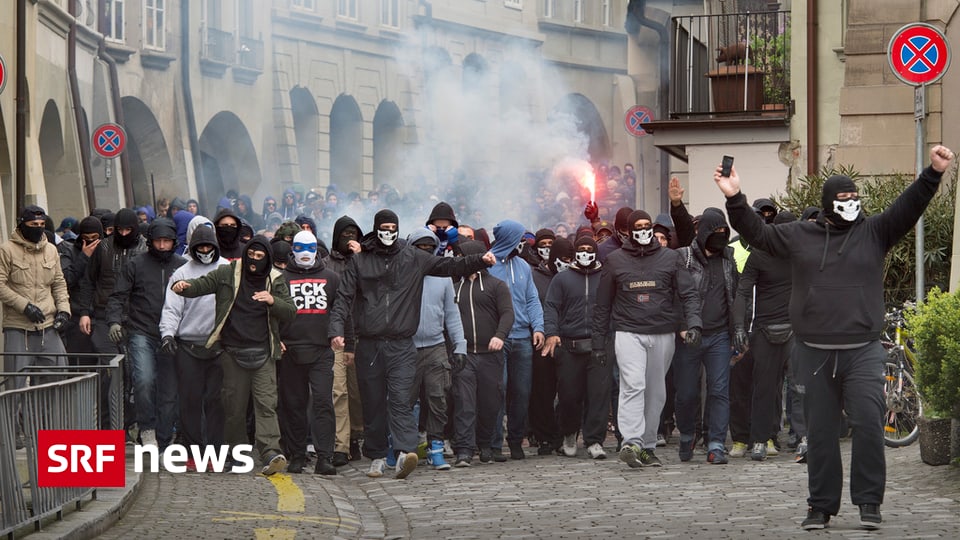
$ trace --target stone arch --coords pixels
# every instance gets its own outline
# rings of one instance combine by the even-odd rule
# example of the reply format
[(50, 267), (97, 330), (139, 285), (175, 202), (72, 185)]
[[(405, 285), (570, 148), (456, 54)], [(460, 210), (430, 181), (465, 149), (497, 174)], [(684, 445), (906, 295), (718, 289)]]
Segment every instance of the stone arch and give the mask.
[(187, 186), (182, 182), (174, 182), (171, 160), (162, 130), (155, 116), (148, 106), (136, 97), (126, 96), (121, 101), (125, 122), (124, 128), (127, 135), (127, 149), (134, 200), (127, 204), (138, 206), (146, 204), (155, 205), (157, 198), (178, 196), (186, 200), (188, 191)]
[(314, 98), (310, 91), (304, 87), (296, 86), (290, 90), (290, 98), (294, 127), (301, 182), (309, 188), (317, 185), (319, 141), (319, 112)]
[(378, 186), (383, 183), (398, 184), (396, 176), (402, 167), (403, 131), (403, 118), (400, 110), (395, 102), (384, 100), (378, 106), (374, 116), (373, 125), (373, 163), (374, 185)]
[(584, 95), (577, 93), (565, 95), (554, 109), (555, 113), (561, 115), (565, 114), (572, 117), (578, 130), (587, 140), (587, 149), (590, 161), (596, 164), (608, 161), (612, 154), (612, 149), (609, 136), (598, 110), (594, 104)]
[(336, 185), (338, 191), (345, 193), (353, 191), (361, 192), (363, 185), (363, 120), (361, 111), (355, 99), (348, 95), (342, 94), (335, 100), (330, 113), (329, 147), (330, 161), (330, 183)]
[(15, 190), (13, 174), (10, 156), (10, 145), (7, 137), (7, 133), (2, 108), (0, 108), (0, 193), (0, 216), (2, 216), (2, 222), (0, 222), (0, 237), (8, 238), (8, 232), (13, 223), (13, 218), (17, 213), (15, 201)]
[[(57, 102), (51, 99), (45, 104), (41, 119), (38, 137), (44, 188), (46, 196), (45, 211), (56, 220), (83, 211), (82, 181), (77, 181), (81, 176), (75, 160), (69, 159), (75, 156), (72, 152), (68, 154), (64, 135), (64, 127)], [(32, 188), (38, 190), (38, 185)]]
[(216, 210), (218, 200), (225, 195), (227, 190), (234, 189), (239, 193), (253, 195), (260, 185), (262, 178), (255, 147), (248, 132), (241, 119), (230, 111), (221, 111), (212, 117), (202, 132), (199, 141), (200, 158), (203, 169), (203, 182), (198, 187), (203, 212), (212, 217)]
[(489, 66), (487, 61), (480, 55), (476, 53), (470, 53), (464, 58), (463, 63), (462, 83), (465, 92), (478, 92), (483, 93), (484, 87), (486, 85), (489, 72)]

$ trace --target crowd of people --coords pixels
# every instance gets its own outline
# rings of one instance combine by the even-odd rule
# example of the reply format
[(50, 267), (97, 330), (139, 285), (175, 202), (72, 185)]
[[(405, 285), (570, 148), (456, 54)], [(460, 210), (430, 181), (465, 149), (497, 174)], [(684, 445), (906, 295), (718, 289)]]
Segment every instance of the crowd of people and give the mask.
[[(269, 196), (258, 214), (248, 196), (225, 195), (212, 219), (200, 215), (196, 201), (159, 201), (157, 208), (97, 210), (81, 220), (64, 220), (58, 232), (42, 207), (24, 207), (16, 231), (0, 248), (0, 297), (6, 357), (5, 371), (65, 362), (67, 354), (125, 354), (130, 404), (126, 426), (144, 445), (253, 443), (264, 474), (302, 473), (315, 452), (315, 474), (333, 475), (351, 460), (370, 459), (368, 477), (381, 477), (389, 466), (403, 479), (424, 459), (436, 470), (526, 458), (524, 440), (540, 454), (605, 459), (608, 427), (616, 431), (617, 457), (631, 468), (662, 466), (658, 453), (675, 435), (679, 461), (691, 461), (698, 443), (705, 447), (707, 463), (721, 465), (740, 455), (759, 461), (779, 452), (784, 376), (790, 393), (788, 418), (797, 462), (809, 464), (810, 506), (804, 529), (823, 528), (839, 509), (843, 475), (838, 443), (842, 410), (854, 430), (851, 496), (865, 528), (878, 528), (884, 487), (882, 365), (882, 257), (923, 212), (954, 154), (940, 145), (931, 149), (931, 164), (883, 215), (864, 217), (852, 179), (833, 176), (824, 185), (822, 205), (796, 217), (763, 198), (748, 205), (735, 170), (714, 173), (727, 205), (690, 215), (678, 180), (671, 179), (669, 216), (623, 206), (607, 224), (596, 202), (586, 201), (583, 224), (566, 232), (501, 218), (489, 233), (446, 201), (423, 207), (422, 225), (403, 224), (392, 206), (400, 201), (390, 189), (384, 199), (346, 196), (287, 190), (279, 201)], [(742, 235), (731, 240), (731, 224)]]

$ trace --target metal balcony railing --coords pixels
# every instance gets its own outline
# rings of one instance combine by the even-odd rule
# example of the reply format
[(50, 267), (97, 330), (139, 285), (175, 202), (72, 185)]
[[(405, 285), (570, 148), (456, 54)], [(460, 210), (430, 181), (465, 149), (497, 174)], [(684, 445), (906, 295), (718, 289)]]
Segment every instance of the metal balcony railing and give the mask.
[(202, 32), (203, 44), (201, 55), (201, 59), (227, 64), (232, 64), (236, 62), (235, 45), (234, 39), (232, 33), (212, 27), (205, 27)]
[(692, 119), (703, 117), (757, 115), (772, 109), (786, 116), (790, 109), (790, 30), (791, 17), (788, 11), (673, 17), (672, 22), (670, 117), (674, 119)]
[(237, 64), (244, 67), (256, 70), (262, 71), (264, 64), (264, 41), (248, 37), (240, 37), (239, 42), (239, 48), (237, 52)]

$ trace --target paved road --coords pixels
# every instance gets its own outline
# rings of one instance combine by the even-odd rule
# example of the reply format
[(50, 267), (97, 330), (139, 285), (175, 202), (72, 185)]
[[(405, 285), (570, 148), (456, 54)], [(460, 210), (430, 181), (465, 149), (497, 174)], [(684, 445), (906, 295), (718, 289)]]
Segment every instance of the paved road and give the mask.
[[(597, 461), (581, 458), (539, 457), (530, 449), (526, 460), (480, 465), (438, 473), (423, 465), (406, 480), (394, 480), (391, 474), (376, 480), (365, 477), (368, 459), (344, 467), (338, 477), (281, 474), (269, 479), (255, 474), (147, 474), (138, 499), (127, 515), (102, 538), (385, 538), (752, 538), (808, 536), (960, 538), (960, 469), (928, 466), (920, 462), (918, 446), (887, 450), (888, 476), (883, 528), (878, 534), (858, 530), (858, 510), (845, 498), (841, 512), (826, 531), (804, 533), (798, 526), (806, 511), (806, 466), (793, 463), (792, 455), (781, 455), (760, 463), (738, 458), (725, 466), (707, 465), (699, 452), (690, 463), (679, 463), (674, 443), (659, 452), (665, 464), (662, 468), (630, 469), (615, 459)], [(845, 464), (849, 464), (850, 440), (842, 441)]]

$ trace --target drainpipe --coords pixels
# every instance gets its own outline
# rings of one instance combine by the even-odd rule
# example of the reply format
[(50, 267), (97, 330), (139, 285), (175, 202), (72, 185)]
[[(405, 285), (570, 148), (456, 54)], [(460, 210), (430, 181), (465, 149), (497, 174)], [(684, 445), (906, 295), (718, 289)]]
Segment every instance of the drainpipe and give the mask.
[[(207, 197), (203, 175), (201, 154), (199, 148), (199, 143), (190, 82), (190, 31), (189, 2), (183, 0), (180, 5), (181, 9), (181, 26), (180, 30), (181, 42), (180, 61), (182, 90), (191, 156), (191, 162), (193, 166), (197, 190), (201, 200), (201, 205), (206, 205), (203, 199)], [(205, 210), (202, 206), (200, 210)]]
[[(666, 119), (669, 115), (668, 89), (670, 81), (670, 32), (667, 27), (645, 16), (646, 0), (632, 0), (629, 7), (633, 8), (632, 12), (640, 26), (649, 28), (657, 32), (659, 44), (659, 67), (657, 99), (658, 103), (657, 118)], [(664, 154), (660, 160), (660, 209), (669, 211), (669, 193), (668, 189), (670, 169), (668, 156)], [(639, 28), (634, 36), (639, 36)], [(627, 30), (631, 30), (627, 22)]]
[[(119, 79), (117, 65), (115, 61), (106, 50), (106, 41), (105, 36), (102, 36), (99, 43), (98, 52), (98, 57), (102, 60), (107, 63), (110, 80), (110, 90), (113, 103), (114, 117), (116, 122), (125, 129), (125, 121), (122, 108), (119, 86)], [(125, 205), (131, 205), (135, 203), (134, 199), (128, 152), (126, 150), (119, 155), (121, 172), (123, 179), (123, 186)]]
[(807, 173), (811, 175), (816, 174), (819, 167), (818, 160), (819, 155), (818, 144), (818, 71), (816, 67), (818, 50), (818, 5), (817, 0), (807, 0), (806, 58), (808, 59), (806, 72), (807, 90), (806, 122), (807, 126)]
[(68, 38), (68, 69), (71, 98), (73, 102), (73, 110), (80, 148), (80, 157), (86, 201), (89, 209), (96, 208), (95, 190), (93, 184), (93, 176), (89, 153), (90, 147), (90, 135), (82, 113), (79, 85), (76, 68), (77, 26), (76, 16), (78, 12), (77, 5), (78, 0), (72, 0), (69, 4), (69, 14), (75, 18), (71, 23)]
[(18, 0), (16, 16), (16, 41), (17, 45), (16, 62), (17, 67), (16, 96), (16, 119), (15, 136), (16, 140), (15, 161), (15, 198), (16, 208), (12, 209), (13, 215), (19, 215), (21, 209), (26, 206), (26, 131), (28, 119), (29, 97), (27, 93), (26, 66), (26, 0)]

